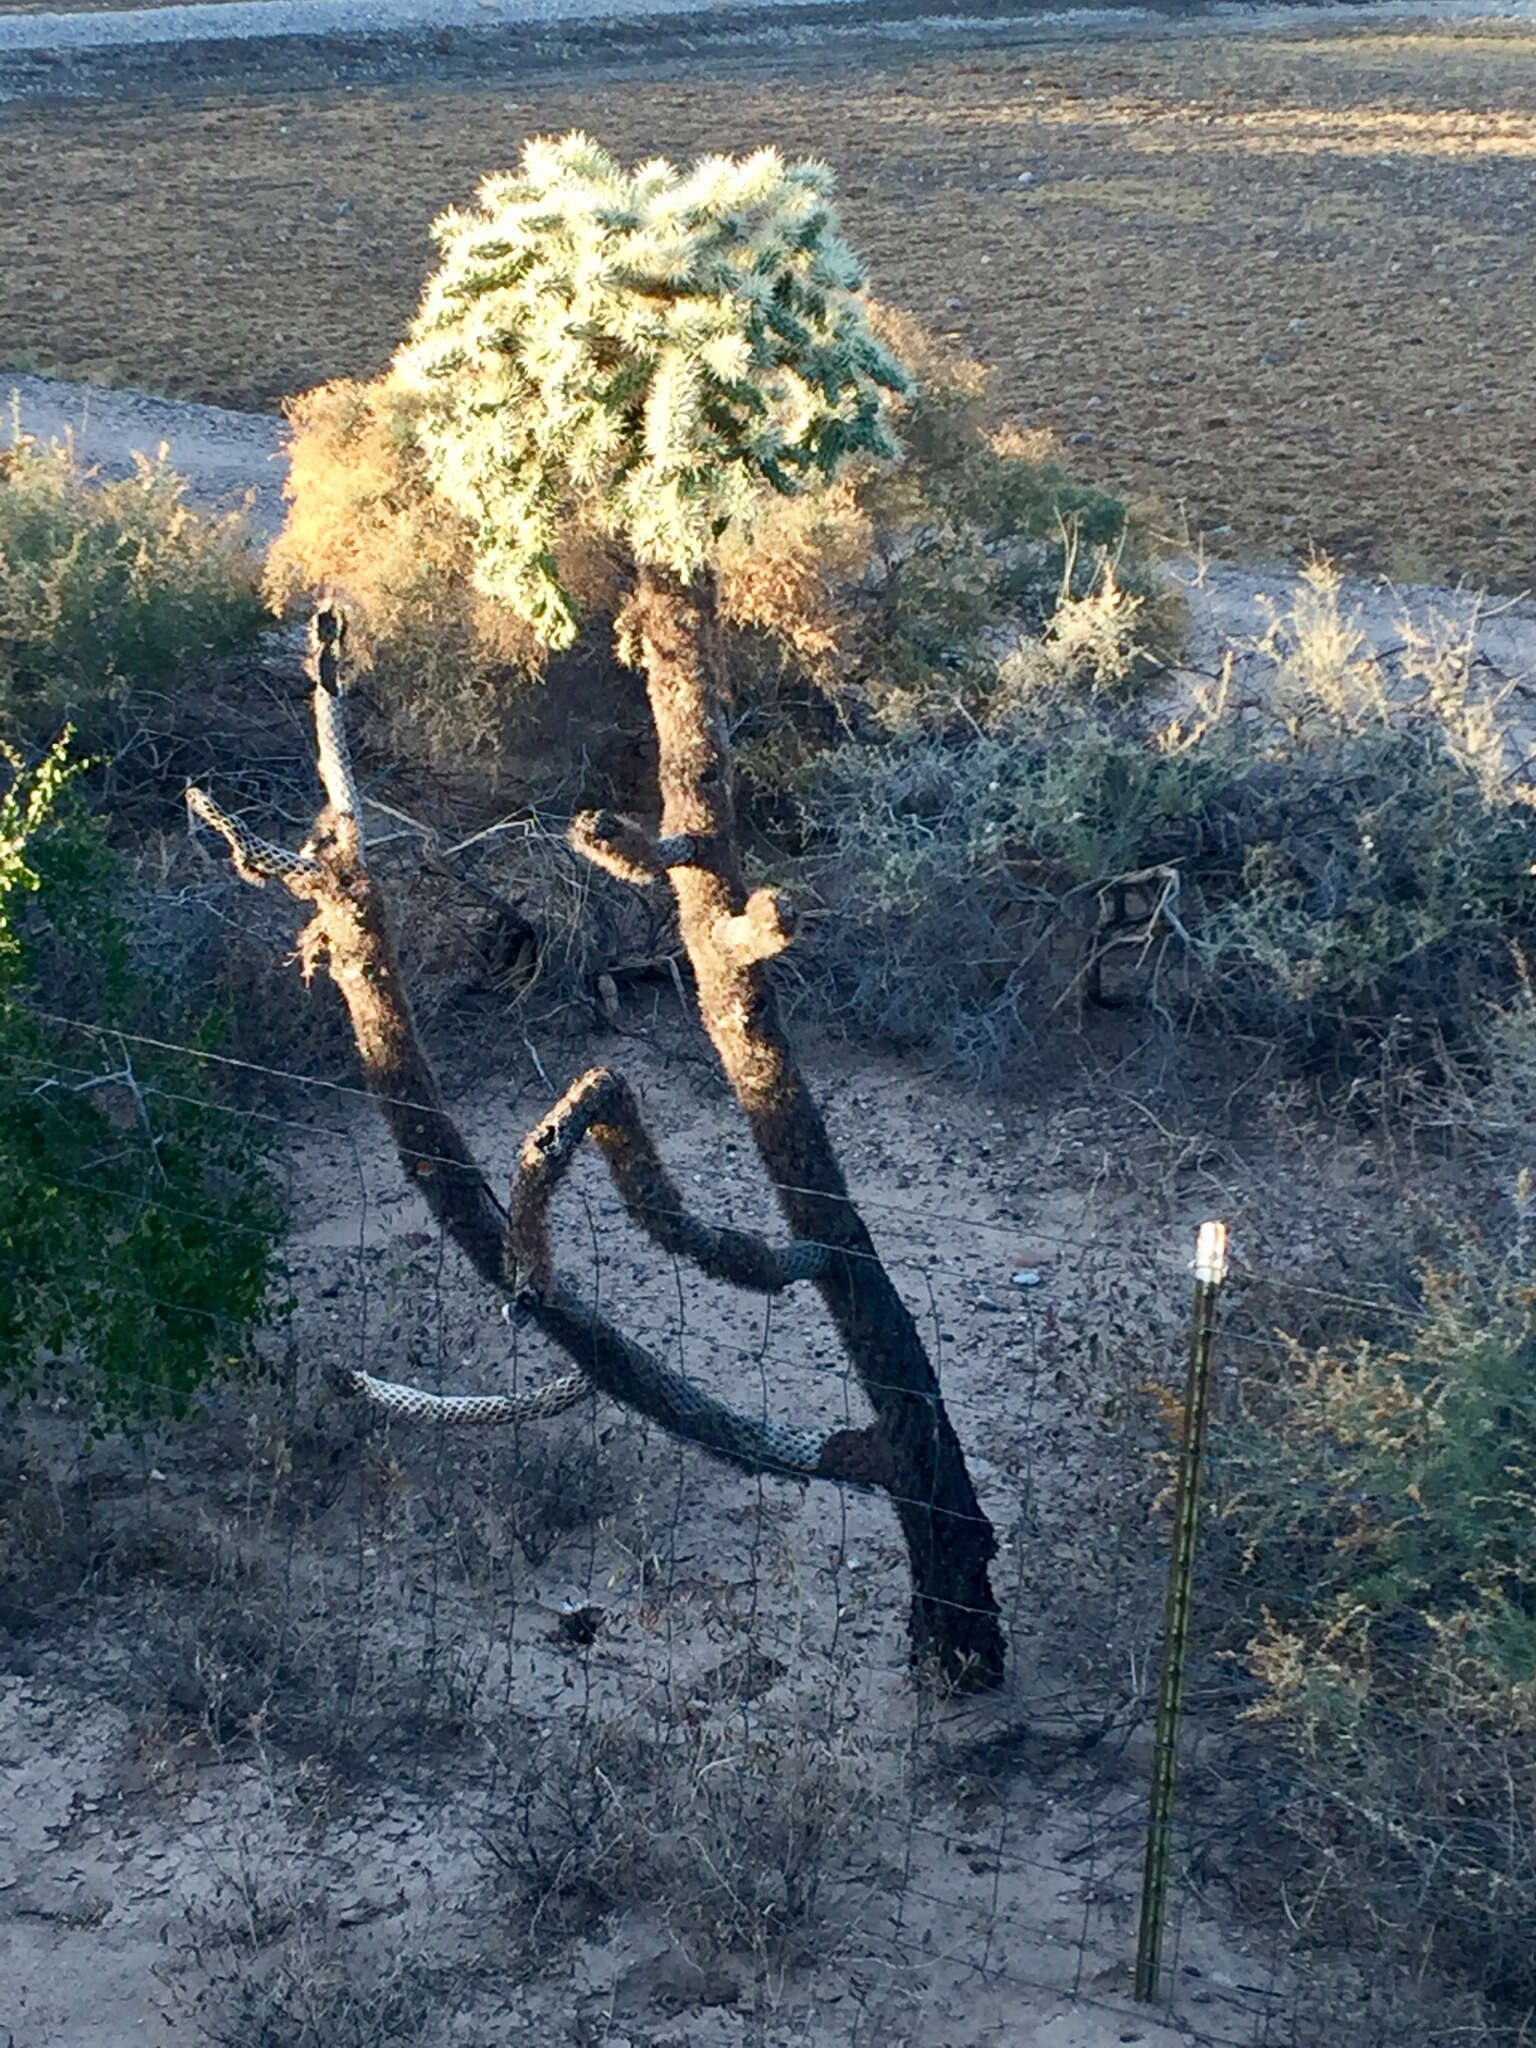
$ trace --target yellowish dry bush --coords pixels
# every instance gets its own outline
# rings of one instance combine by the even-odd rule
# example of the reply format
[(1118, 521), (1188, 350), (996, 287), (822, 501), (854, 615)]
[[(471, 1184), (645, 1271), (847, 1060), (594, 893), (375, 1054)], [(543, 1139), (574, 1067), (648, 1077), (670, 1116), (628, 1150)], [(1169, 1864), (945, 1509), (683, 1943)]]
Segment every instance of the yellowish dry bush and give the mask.
[[(375, 670), (397, 735), (435, 758), (458, 758), (495, 745), (506, 713), (541, 673), (544, 658), (528, 628), (474, 590), (470, 525), (432, 491), (414, 426), (420, 402), (387, 375), (365, 385), (340, 379), (290, 401), (291, 445), (287, 522), (269, 554), (264, 592), (275, 611), (307, 606), (321, 590), (335, 592), (348, 605), (357, 658)], [(614, 565), (597, 537), (582, 535), (572, 543), (561, 572), (594, 608), (613, 604)]]
[[(1123, 538), (1125, 508), (1069, 479), (1049, 436), (990, 427), (985, 410), (988, 371), (945, 348), (909, 317), (876, 304), (870, 320), (881, 340), (913, 370), (918, 388), (892, 408), (905, 459), (894, 465), (855, 460), (835, 481), (773, 503), (748, 542), (725, 538), (720, 568), (721, 610), (734, 642), (731, 667), (744, 700), (774, 700), (786, 673), (820, 690), (859, 683), (874, 703), (965, 690), (982, 701), (997, 684), (992, 637), (1000, 621), (1039, 626), (1062, 597), (1086, 596), (1090, 554)], [(627, 567), (611, 539), (573, 526), (557, 570), (587, 623), (572, 657), (543, 655), (524, 626), (474, 589), (470, 523), (433, 494), (416, 428), (421, 401), (388, 373), (368, 384), (338, 380), (293, 399), (288, 521), (269, 558), (265, 593), (276, 611), (307, 606), (320, 591), (335, 591), (350, 607), (359, 658), (372, 667), (396, 747), (446, 767), (509, 752), (509, 736), (535, 702), (529, 686), (544, 679), (559, 697), (623, 692), (612, 649)]]
[(875, 538), (873, 523), (860, 503), (855, 479), (845, 474), (823, 490), (779, 501), (770, 510), (748, 544), (728, 534), (721, 550), (721, 613), (729, 625), (765, 632), (784, 646), (820, 682), (846, 673), (853, 658), (853, 611), (848, 594), (868, 569)]

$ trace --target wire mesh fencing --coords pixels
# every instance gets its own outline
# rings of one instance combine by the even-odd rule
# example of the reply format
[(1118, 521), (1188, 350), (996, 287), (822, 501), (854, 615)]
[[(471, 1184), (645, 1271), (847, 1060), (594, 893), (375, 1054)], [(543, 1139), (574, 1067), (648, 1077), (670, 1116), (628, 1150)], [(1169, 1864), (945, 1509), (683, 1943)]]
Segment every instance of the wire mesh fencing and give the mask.
[[(160, 1999), (216, 2040), (803, 2042), (1161, 2041), (1244, 2044), (1411, 2037), (1407, 1969), (1359, 1970), (1345, 1950), (1382, 1927), (1350, 1855), (1424, 1870), (1433, 1816), (1397, 1817), (1423, 1855), (1347, 1811), (1383, 1789), (1308, 1771), (1304, 1743), (1272, 1741), (1275, 1546), (1304, 1573), (1317, 1529), (1263, 1534), (1234, 1514), (1250, 1470), (1230, 1448), (1302, 1369), (1295, 1331), (1345, 1331), (1403, 1351), (1433, 1320), (1421, 1299), (1303, 1280), (1237, 1255), (1214, 1335), (1213, 1465), (1196, 1547), (1160, 1969), (1134, 1996), (1174, 1467), (1198, 1200), (1149, 1230), (1093, 1163), (1060, 1154), (1050, 1202), (985, 1104), (966, 1112), (898, 1070), (851, 1067), (828, 1096), (829, 1116), (879, 1251), (920, 1325), (997, 1542), (992, 1581), (1010, 1644), (1007, 1683), (978, 1696), (934, 1689), (907, 1657), (910, 1578), (891, 1503), (880, 1491), (739, 1473), (600, 1398), (552, 1420), (477, 1431), (393, 1422), (333, 1391), (337, 1364), (440, 1393), (523, 1391), (565, 1368), (445, 1243), (368, 1104), (334, 1083), (286, 1074), (281, 1108), (220, 1112), (268, 1120), (280, 1141), (290, 1220), (281, 1306), (255, 1343), (261, 1371), (210, 1391), (203, 1420), (73, 1456), (67, 1397), (18, 1423), (11, 1549), (52, 1634), (51, 1679), (109, 1704), (162, 1773), (219, 1771), (226, 1794), (155, 1822), (181, 1876), (181, 1923)], [(582, 1159), (559, 1198), (557, 1257), (567, 1283), (673, 1369), (745, 1411), (824, 1430), (864, 1425), (863, 1399), (812, 1291), (753, 1298), (700, 1280), (633, 1230), (596, 1158)], [(727, 1104), (696, 1064), (639, 1041), (624, 1052), (688, 1204), (720, 1223), (770, 1231), (775, 1201)], [(460, 1113), (493, 1185), (507, 1185), (521, 1134), (548, 1103), (544, 1061), (474, 1085)], [(122, 1052), (83, 1037), (35, 1086), (92, 1084)], [(1495, 1854), (1507, 1887), (1524, 1869), (1519, 1786)]]

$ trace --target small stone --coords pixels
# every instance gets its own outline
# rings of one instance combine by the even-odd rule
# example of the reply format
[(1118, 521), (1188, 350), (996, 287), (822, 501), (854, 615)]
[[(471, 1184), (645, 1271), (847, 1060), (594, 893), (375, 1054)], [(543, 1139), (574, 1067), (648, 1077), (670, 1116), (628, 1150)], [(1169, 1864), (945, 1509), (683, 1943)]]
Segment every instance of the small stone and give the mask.
[(589, 1603), (562, 1603), (552, 1638), (581, 1646), (589, 1645), (595, 1641), (603, 1626), (604, 1616), (600, 1608)]
[(1022, 1268), (1014, 1271), (1010, 1276), (1011, 1284), (1016, 1287), (1026, 1289), (1034, 1288), (1043, 1284), (1043, 1276), (1039, 1268)]

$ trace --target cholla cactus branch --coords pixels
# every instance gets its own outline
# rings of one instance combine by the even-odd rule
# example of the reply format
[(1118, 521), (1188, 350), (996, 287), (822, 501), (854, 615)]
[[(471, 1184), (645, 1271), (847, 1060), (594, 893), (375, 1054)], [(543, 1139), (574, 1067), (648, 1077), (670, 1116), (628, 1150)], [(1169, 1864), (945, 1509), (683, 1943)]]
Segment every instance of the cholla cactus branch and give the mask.
[(380, 893), (365, 866), (354, 784), (345, 737), (338, 661), (346, 627), (335, 607), (325, 607), (311, 631), (311, 655), (318, 758), (329, 796), (300, 855), (291, 855), (252, 838), (201, 791), (188, 792), (188, 806), (226, 838), (238, 873), (250, 881), (277, 878), (313, 912), (298, 944), (306, 980), (323, 963), (346, 1004), (367, 1084), (379, 1101), (409, 1177), (484, 1278), (500, 1286), (504, 1215), (445, 1105), (416, 1031)]
[(749, 1473), (773, 1473), (787, 1478), (834, 1480), (861, 1488), (890, 1486), (894, 1474), (883, 1445), (874, 1431), (806, 1429), (740, 1413), (703, 1392), (694, 1383), (666, 1367), (560, 1285), (545, 1298), (525, 1304), (527, 1318), (568, 1353), (597, 1388), (622, 1404), (637, 1409), (670, 1433)]
[(712, 928), (711, 936), (716, 947), (740, 965), (759, 963), (784, 951), (792, 941), (799, 916), (791, 898), (779, 891), (759, 888), (750, 896), (742, 913), (718, 919)]
[(756, 1292), (774, 1293), (824, 1270), (830, 1253), (819, 1244), (801, 1241), (777, 1248), (751, 1233), (705, 1223), (685, 1210), (682, 1195), (664, 1167), (641, 1117), (638, 1101), (628, 1083), (608, 1069), (596, 1068), (583, 1075), (524, 1141), (509, 1206), (508, 1241), (510, 1264), (520, 1288), (540, 1297), (555, 1285), (547, 1230), (549, 1205), (583, 1138), (590, 1137), (604, 1158), (628, 1214), (663, 1250), (690, 1260), (708, 1275)]
[(477, 529), (477, 581), (484, 592), (526, 620), (547, 646), (569, 645), (576, 618), (557, 566), (557, 544), (573, 522), (622, 538), (636, 558), (690, 575), (710, 562), (726, 527), (748, 534), (768, 501), (833, 473), (850, 453), (894, 454), (886, 413), (888, 395), (907, 389), (906, 372), (871, 332), (860, 297), (863, 273), (838, 233), (831, 171), (817, 162), (787, 164), (770, 148), (740, 159), (712, 155), (685, 172), (660, 159), (626, 171), (585, 134), (528, 142), (519, 169), (485, 179), (470, 210), (446, 212), (433, 226), (443, 259), (395, 367), (398, 378), (425, 401), (418, 432), (438, 489)]
[(701, 851), (693, 839), (683, 834), (664, 839), (652, 839), (634, 822), (608, 811), (584, 811), (572, 817), (568, 840), (575, 851), (620, 880), (642, 887), (665, 879), (669, 868), (693, 862)]

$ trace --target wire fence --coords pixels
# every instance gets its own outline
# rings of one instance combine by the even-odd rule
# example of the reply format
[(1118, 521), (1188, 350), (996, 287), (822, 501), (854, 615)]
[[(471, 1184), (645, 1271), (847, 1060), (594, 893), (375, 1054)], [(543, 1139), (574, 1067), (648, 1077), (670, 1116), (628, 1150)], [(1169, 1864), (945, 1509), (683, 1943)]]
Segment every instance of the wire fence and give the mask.
[[(1351, 1932), (1285, 1823), (1306, 1791), (1291, 1751), (1265, 1744), (1246, 1718), (1261, 1692), (1243, 1642), (1261, 1627), (1241, 1548), (1218, 1532), (1198, 1550), (1162, 1969), (1150, 2004), (1133, 1998), (1178, 1404), (1199, 1193), (1165, 1226), (1137, 1228), (1068, 1168), (1051, 1210), (1021, 1192), (1008, 1142), (906, 1117), (901, 1155), (886, 1151), (878, 1086), (856, 1076), (827, 1105), (861, 1212), (921, 1329), (998, 1543), (992, 1576), (1009, 1643), (1009, 1679), (994, 1693), (945, 1696), (916, 1682), (907, 1659), (908, 1566), (887, 1496), (735, 1473), (606, 1401), (493, 1434), (393, 1425), (329, 1389), (336, 1363), (438, 1392), (523, 1390), (568, 1367), (475, 1281), (401, 1176), (384, 1128), (357, 1088), (243, 1061), (314, 1108), (220, 1107), (281, 1137), (290, 1215), (283, 1307), (256, 1343), (267, 1374), (213, 1393), (205, 1426), (147, 1436), (109, 1497), (74, 1474), (50, 1527), (107, 1606), (59, 1605), (100, 1686), (141, 1716), (173, 1713), (264, 1786), (266, 1859), (238, 1897), (267, 1899), (266, 1940), (199, 1941), (166, 1997), (189, 1999), (216, 2040), (322, 2040), (346, 1997), (377, 2043), (483, 2038), (799, 2042), (1155, 2041), (1163, 2027), (1210, 2045), (1402, 2038), (1409, 1977), (1355, 1969), (1323, 1939)], [(702, 1281), (635, 1231), (593, 1156), (559, 1196), (556, 1259), (573, 1289), (659, 1359), (743, 1411), (831, 1431), (865, 1424), (864, 1398), (810, 1287), (762, 1300)], [(1216, 1328), (1215, 1435), (1296, 1364), (1289, 1330), (1328, 1327), (1401, 1346), (1426, 1320), (1414, 1297), (1246, 1263), (1238, 1230), (1235, 1280)], [(774, 1197), (730, 1111), (646, 1044), (629, 1045), (663, 1151), (701, 1215), (771, 1231)], [(40, 1100), (130, 1070), (136, 1047), (221, 1064), (216, 1053), (52, 1019), (79, 1057), (9, 1059)], [(529, 1111), (487, 1080), (463, 1119), (493, 1184), (506, 1184)], [(379, 1904), (367, 1941), (333, 1909), (339, 1868)], [(410, 1811), (414, 1866), (389, 1846), (399, 1810)], [(182, 1096), (143, 1081), (146, 1109)]]

